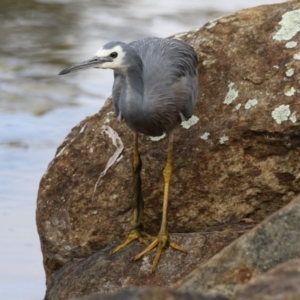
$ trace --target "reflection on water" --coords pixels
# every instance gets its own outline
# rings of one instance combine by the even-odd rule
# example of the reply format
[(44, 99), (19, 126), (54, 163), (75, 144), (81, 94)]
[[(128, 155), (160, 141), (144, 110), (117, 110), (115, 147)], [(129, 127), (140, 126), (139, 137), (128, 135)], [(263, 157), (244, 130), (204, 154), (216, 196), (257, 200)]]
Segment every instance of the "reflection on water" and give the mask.
[(63, 105), (68, 105), (76, 103), (76, 85), (73, 90), (67, 88), (62, 82), (57, 80), (55, 76), (59, 67), (57, 65), (66, 63), (60, 53), (65, 49), (74, 48), (74, 42), (69, 36), (70, 31), (76, 31), (78, 16), (73, 5), (67, 5), (56, 1), (41, 3), (28, 0), (24, 0), (16, 1), (12, 0), (2, 1), (0, 3), (0, 19), (1, 26), (0, 37), (1, 43), (0, 48), (1, 62), (0, 66), (1, 80), (1, 95), (0, 110), (5, 111), (26, 111), (30, 113), (40, 114)]
[[(246, 6), (246, 1), (232, 0), (217, 0), (209, 2), (205, 0), (122, 0), (84, 0), (0, 0), (0, 196), (0, 238), (2, 242), (0, 249), (0, 298), (9, 300), (26, 299), (42, 299), (44, 291), (44, 277), (39, 243), (35, 227), (35, 215), (36, 196), (39, 180), (53, 156), (56, 149), (70, 129), (86, 116), (97, 112), (111, 91), (112, 79), (112, 71), (88, 70), (83, 73), (66, 76), (57, 76), (58, 72), (70, 64), (89, 58), (105, 43), (110, 40), (122, 40), (126, 42), (148, 36), (164, 37), (203, 25), (207, 21)], [(252, 0), (251, 6), (277, 1), (263, 0)]]

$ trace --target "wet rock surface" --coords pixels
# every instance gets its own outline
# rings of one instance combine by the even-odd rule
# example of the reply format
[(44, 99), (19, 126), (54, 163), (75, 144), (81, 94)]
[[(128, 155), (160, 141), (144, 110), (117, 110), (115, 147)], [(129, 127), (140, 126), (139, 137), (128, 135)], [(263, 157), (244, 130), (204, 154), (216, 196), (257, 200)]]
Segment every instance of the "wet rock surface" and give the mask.
[(174, 242), (178, 243), (188, 251), (188, 254), (183, 253), (169, 248), (165, 250), (161, 258), (160, 263), (155, 273), (151, 273), (152, 264), (155, 254), (154, 250), (139, 261), (132, 261), (133, 257), (144, 249), (146, 245), (136, 242), (131, 244), (123, 250), (113, 255), (109, 254), (116, 245), (115, 244), (88, 257), (68, 263), (53, 275), (53, 279), (47, 290), (47, 294), (45, 299), (51, 300), (68, 299), (85, 295), (94, 294), (105, 294), (115, 292), (133, 286), (170, 286), (200, 265), (207, 261), (223, 248), (252, 227), (252, 224), (241, 223), (228, 226), (221, 226), (213, 228), (208, 231), (200, 233), (178, 234), (172, 234), (171, 237)]
[[(196, 233), (212, 226), (235, 223), (244, 217), (259, 222), (288, 203), (299, 193), (300, 187), (299, 171), (300, 119), (299, 87), (300, 83), (300, 29), (296, 26), (300, 16), (300, 1), (290, 1), (279, 4), (244, 10), (208, 23), (201, 29), (175, 36), (193, 45), (199, 57), (199, 99), (191, 125), (178, 128), (174, 141), (174, 162), (169, 205), (169, 232), (174, 233)], [(89, 256), (123, 239), (131, 225), (132, 215), (132, 182), (131, 163), (133, 136), (125, 123), (118, 123), (112, 111), (112, 106), (110, 98), (99, 113), (85, 119), (73, 129), (59, 148), (40, 184), (37, 206), (37, 225), (40, 236), (48, 287), (51, 282), (51, 275), (72, 260)], [(140, 149), (143, 165), (142, 177), (145, 206), (144, 225), (147, 232), (154, 235), (158, 233), (161, 220), (163, 185), (162, 172), (166, 158), (167, 138), (155, 142), (146, 136), (140, 136)], [(98, 180), (108, 160), (115, 150), (110, 139), (102, 132), (101, 125), (109, 125), (118, 133), (124, 144), (124, 149), (120, 160), (110, 169), (104, 177)], [(264, 263), (267, 267), (239, 266), (239, 275), (228, 278), (229, 286), (235, 286), (239, 279), (244, 285), (256, 274), (263, 272), (284, 260), (284, 256), (275, 261), (266, 256)], [(278, 238), (287, 229), (284, 224), (274, 238), (279, 244)], [(292, 240), (283, 239), (287, 244), (295, 238), (292, 233), (285, 232)], [(297, 249), (291, 244), (292, 251), (298, 254)], [(227, 255), (228, 263), (232, 257)]]
[(86, 297), (76, 298), (76, 300), (166, 300), (164, 299), (173, 300), (229, 300), (222, 296), (206, 296), (194, 293), (172, 291), (167, 289), (161, 288), (138, 288), (126, 290), (115, 294), (107, 295), (95, 295)]

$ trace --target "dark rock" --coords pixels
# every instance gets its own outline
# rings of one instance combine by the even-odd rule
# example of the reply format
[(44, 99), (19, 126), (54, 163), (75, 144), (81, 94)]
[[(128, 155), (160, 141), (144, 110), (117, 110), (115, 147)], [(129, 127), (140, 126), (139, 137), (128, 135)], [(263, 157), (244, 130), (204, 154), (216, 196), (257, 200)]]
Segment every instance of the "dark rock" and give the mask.
[[(180, 291), (193, 291), (209, 295), (220, 294), (231, 297), (236, 289), (247, 284), (252, 279), (281, 263), (285, 262), (291, 259), (300, 258), (300, 232), (299, 228), (300, 220), (300, 195), (294, 201), (286, 206), (241, 237), (217, 254), (210, 260), (185, 278), (177, 283)], [(243, 293), (247, 299), (262, 299), (260, 298), (246, 297), (247, 293)], [(277, 274), (276, 270), (270, 274)], [(253, 296), (256, 291), (253, 290)]]
[(227, 298), (220, 296), (206, 296), (194, 293), (184, 292), (180, 292), (168, 290), (164, 288), (154, 288), (138, 288), (126, 290), (115, 294), (107, 295), (94, 295), (75, 299), (78, 300), (167, 300), (165, 299), (172, 300), (228, 300)]
[(53, 278), (47, 290), (46, 299), (51, 300), (69, 299), (70, 298), (94, 294), (105, 294), (115, 292), (133, 286), (170, 286), (178, 280), (188, 274), (198, 266), (205, 262), (248, 229), (252, 225), (244, 224), (237, 224), (230, 226), (221, 226), (202, 233), (178, 234), (171, 234), (173, 240), (183, 246), (190, 253), (186, 254), (172, 249), (166, 249), (162, 256), (160, 263), (155, 273), (150, 273), (151, 269), (151, 265), (155, 254), (154, 250), (142, 259), (134, 262), (131, 260), (134, 255), (142, 251), (145, 246), (139, 243), (133, 243), (120, 252), (113, 255), (109, 254), (115, 245), (97, 252), (89, 257), (68, 263), (59, 270), (53, 274)]
[(233, 298), (235, 300), (249, 300), (247, 299), (256, 300), (300, 300), (300, 259), (297, 260), (292, 260), (285, 263), (279, 265), (273, 268), (264, 274), (259, 276), (249, 283), (246, 287), (242, 288), (236, 292)]
[[(279, 23), (288, 12), (294, 10), (297, 18), (300, 7), (299, 1), (289, 1), (279, 4), (244, 10), (208, 23), (201, 29), (177, 36), (193, 45), (199, 56), (200, 92), (195, 114), (201, 119), (188, 129), (180, 128), (175, 136), (173, 177), (170, 192), (169, 219), (169, 231), (179, 233), (198, 232), (204, 228), (225, 223), (232, 223), (244, 218), (260, 221), (289, 202), (300, 190), (299, 167), (300, 125), (299, 121), (300, 115), (299, 89), (300, 81), (300, 33), (295, 32), (289, 36), (279, 36), (281, 28), (286, 29), (286, 23)], [(59, 148), (47, 171), (41, 180), (37, 204), (37, 221), (48, 285), (51, 274), (73, 259), (85, 257), (123, 239), (132, 219), (132, 176), (131, 172), (132, 134), (124, 123), (118, 123), (112, 113), (111, 100), (108, 100), (99, 113), (84, 120), (73, 129)], [(167, 139), (156, 142), (143, 135), (140, 140), (140, 147), (143, 164), (143, 193), (145, 201), (144, 226), (149, 233), (157, 235), (161, 220), (163, 181), (161, 175), (166, 158)], [(101, 133), (102, 124), (108, 124), (117, 131), (124, 144), (123, 158), (101, 179), (96, 189), (98, 179), (114, 149), (109, 138)], [(252, 268), (240, 265), (238, 269), (238, 281), (247, 282), (253, 275)], [(297, 26), (293, 26), (284, 32), (291, 33)], [(232, 281), (229, 273), (228, 283)], [(265, 263), (269, 268), (273, 264)], [(286, 46), (291, 41), (296, 43)]]

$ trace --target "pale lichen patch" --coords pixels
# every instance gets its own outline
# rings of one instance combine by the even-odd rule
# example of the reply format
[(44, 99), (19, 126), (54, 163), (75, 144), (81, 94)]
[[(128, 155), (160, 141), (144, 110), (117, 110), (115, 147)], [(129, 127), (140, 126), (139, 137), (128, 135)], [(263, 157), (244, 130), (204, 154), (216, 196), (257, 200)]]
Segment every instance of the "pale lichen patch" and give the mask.
[(285, 93), (286, 96), (293, 96), (295, 94), (296, 90), (294, 87), (291, 87), (290, 90), (289, 90), (286, 92)]
[(72, 250), (72, 249), (69, 245), (65, 245), (64, 248), (67, 252), (68, 251)]
[(187, 120), (182, 122), (181, 125), (183, 128), (188, 129), (192, 126), (196, 124), (199, 120), (199, 118), (197, 116), (193, 115), (192, 117)]
[(210, 20), (209, 25), (206, 26), (207, 29), (210, 29), (216, 26), (217, 22), (215, 21), (211, 21)]
[(296, 112), (297, 111), (293, 112), (289, 118), (289, 120), (293, 122), (294, 123), (296, 123), (297, 119)]
[(216, 26), (219, 20), (225, 16), (221, 16), (213, 20), (209, 21), (209, 24), (205, 27), (208, 29), (210, 29)]
[(294, 54), (293, 58), (297, 60), (300, 60), (300, 52), (299, 52), (295, 54)]
[(294, 71), (296, 71), (292, 68), (288, 69), (286, 72), (286, 76), (291, 77), (293, 74), (294, 76)]
[(166, 135), (164, 132), (163, 135), (159, 136), (152, 136), (148, 137), (150, 138), (150, 140), (154, 141), (158, 141), (164, 138)]
[(152, 267), (149, 261), (149, 257), (147, 256), (143, 256), (142, 261), (142, 266), (140, 267), (140, 271), (147, 273), (149, 273), (150, 272)]
[(224, 134), (222, 137), (221, 136), (219, 140), (220, 144), (224, 144), (225, 142), (229, 140), (229, 137)]
[(109, 281), (105, 282), (105, 284), (104, 282), (103, 287), (110, 292), (112, 292), (115, 288), (115, 284)]
[(240, 103), (235, 106), (235, 110), (239, 110), (242, 104)]
[(277, 124), (281, 124), (283, 121), (287, 121), (291, 113), (289, 105), (280, 105), (280, 106), (273, 110), (272, 112), (272, 116), (274, 120), (275, 120)]
[(190, 31), (186, 33), (188, 33), (187, 37), (191, 37), (195, 35), (196, 32), (200, 30), (200, 28), (191, 28), (193, 29), (189, 30)]
[(58, 157), (59, 156), (64, 152), (65, 148), (64, 146), (55, 157)]
[(194, 28), (192, 29), (188, 32), (187, 37), (191, 37), (200, 29), (198, 28)]
[(229, 90), (227, 94), (223, 103), (228, 105), (232, 103), (238, 96), (238, 92), (237, 90), (233, 88), (234, 84), (232, 81), (228, 86)]
[(201, 139), (206, 140), (207, 140), (210, 134), (209, 132), (205, 132), (204, 134), (200, 136)]
[(128, 283), (130, 279), (130, 277), (125, 277), (127, 278), (121, 279), (122, 287), (126, 288), (128, 285)]
[(85, 125), (84, 123), (84, 127), (83, 125), (79, 133), (83, 133), (87, 125), (87, 122)]
[(245, 105), (245, 109), (247, 110), (254, 106), (258, 104), (258, 100), (254, 98), (255, 99), (249, 99)]
[(291, 42), (287, 42), (285, 45), (286, 48), (295, 48), (297, 46), (297, 42), (295, 41), (289, 41)]
[(172, 38), (175, 39), (181, 40), (182, 37), (187, 35), (188, 33), (189, 32), (185, 32), (177, 34)]
[(289, 40), (295, 36), (300, 30), (300, 21), (299, 23), (300, 15), (300, 9), (297, 10), (289, 11), (282, 15), (282, 20), (278, 23), (282, 26), (281, 27), (273, 37), (274, 40), (282, 41), (283, 40)]

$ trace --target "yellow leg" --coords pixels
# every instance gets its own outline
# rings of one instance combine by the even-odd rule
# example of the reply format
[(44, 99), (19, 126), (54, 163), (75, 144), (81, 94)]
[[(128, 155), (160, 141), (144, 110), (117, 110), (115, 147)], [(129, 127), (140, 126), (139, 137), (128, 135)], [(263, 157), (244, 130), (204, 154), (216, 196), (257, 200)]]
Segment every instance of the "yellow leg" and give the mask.
[(170, 133), (169, 138), (168, 152), (166, 165), (163, 172), (164, 180), (165, 181), (164, 188), (163, 211), (161, 227), (158, 235), (148, 247), (143, 251), (134, 257), (133, 259), (136, 260), (140, 259), (143, 255), (155, 248), (157, 245), (157, 250), (155, 258), (152, 267), (152, 272), (154, 272), (159, 262), (162, 252), (165, 247), (169, 246), (177, 250), (187, 253), (185, 249), (178, 245), (170, 241), (169, 234), (167, 230), (167, 214), (169, 194), (169, 188), (171, 179), (172, 171), (172, 163), (173, 141), (173, 133)]
[(138, 149), (138, 135), (139, 134), (135, 133), (134, 138), (134, 147), (132, 165), (134, 176), (134, 187), (133, 192), (134, 210), (133, 225), (131, 230), (127, 238), (118, 246), (112, 251), (112, 254), (117, 252), (136, 239), (148, 245), (147, 240), (152, 240), (153, 239), (149, 234), (145, 233), (143, 228), (142, 221), (142, 216), (144, 203), (143, 201), (141, 187), (141, 178), (140, 173), (142, 166), (142, 161), (141, 161)]

